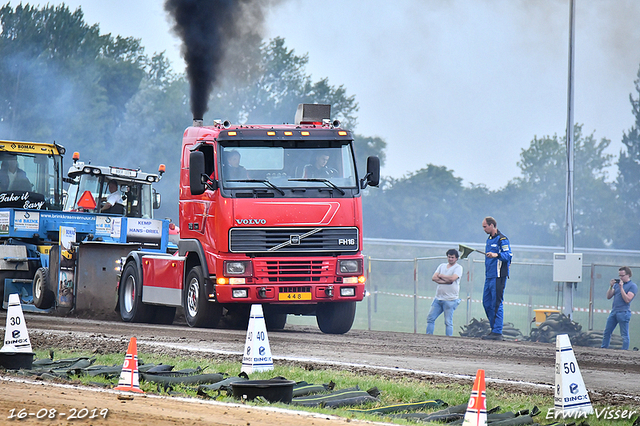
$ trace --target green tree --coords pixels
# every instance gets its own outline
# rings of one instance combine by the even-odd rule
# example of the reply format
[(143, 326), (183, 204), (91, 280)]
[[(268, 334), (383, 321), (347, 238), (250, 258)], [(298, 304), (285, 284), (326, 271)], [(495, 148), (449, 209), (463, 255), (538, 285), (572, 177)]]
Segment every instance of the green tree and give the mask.
[(343, 127), (354, 129), (357, 124), (356, 116), (358, 105), (353, 95), (348, 96), (344, 86), (333, 87), (326, 78), (314, 82), (305, 70), (308, 60), (308, 55), (297, 55), (295, 51), (286, 47), (284, 39), (278, 37), (263, 43), (255, 39), (244, 44), (242, 50), (229, 49), (226, 58), (228, 62), (220, 83), (214, 90), (209, 105), (209, 112), (216, 114), (216, 118), (228, 119), (233, 122), (242, 123), (292, 123), (299, 103), (325, 103), (332, 105), (332, 118), (340, 120)]
[(359, 176), (363, 176), (366, 172), (367, 158), (370, 156), (375, 156), (379, 157), (381, 166), (385, 164), (386, 156), (385, 151), (386, 147), (386, 143), (381, 137), (368, 137), (356, 133), (354, 136), (354, 147)]
[(126, 103), (137, 90), (144, 74), (143, 65), (145, 58), (138, 39), (100, 35), (98, 25), (87, 26), (80, 8), (72, 13), (67, 6), (47, 6), (40, 8), (20, 4), (14, 8), (7, 4), (0, 8), (0, 73), (3, 82), (0, 86), (0, 121), (7, 138), (25, 140), (55, 140), (64, 145), (70, 145), (91, 155), (102, 155), (111, 145), (114, 132), (123, 117)]
[[(555, 136), (535, 137), (528, 148), (522, 150), (518, 164), (523, 176), (512, 180), (504, 189), (495, 195), (502, 214), (500, 223), (508, 227), (510, 238), (520, 244), (549, 245), (563, 246), (565, 233), (566, 179), (566, 138)], [(584, 136), (581, 125), (576, 125), (574, 135), (575, 152), (574, 183), (574, 223), (575, 245), (585, 247), (607, 247), (613, 244), (614, 227), (615, 193), (611, 183), (607, 182), (606, 170), (612, 163), (612, 155), (604, 153), (610, 142), (606, 137), (597, 142), (593, 134)]]
[(482, 220), (482, 212), (477, 208), (482, 202), (476, 205), (468, 204), (467, 199), (478, 199), (486, 190), (482, 187), (464, 188), (461, 178), (454, 176), (453, 171), (441, 166), (430, 164), (424, 168), (397, 179), (384, 178), (380, 190), (369, 191), (367, 197), (362, 198), (365, 218), (366, 234), (370, 237), (422, 240), (468, 241), (476, 234)]
[[(625, 211), (627, 216), (632, 217), (638, 217), (640, 213), (640, 119), (640, 70), (638, 70), (638, 77), (635, 81), (635, 86), (638, 97), (634, 99), (633, 94), (629, 96), (633, 114), (635, 118), (635, 123), (629, 130), (623, 134), (622, 142), (625, 147), (621, 152), (617, 164), (619, 170), (616, 183), (620, 199), (626, 208)], [(635, 242), (640, 235), (640, 227), (635, 226), (632, 234), (627, 234), (628, 239)], [(629, 232), (628, 228), (625, 232)]]
[(123, 122), (117, 129), (113, 145), (115, 158), (119, 158), (118, 164), (124, 167), (139, 168), (149, 172), (156, 170), (161, 163), (166, 165), (166, 175), (155, 187), (162, 195), (162, 206), (156, 214), (160, 218), (169, 217), (177, 219), (178, 209), (178, 184), (179, 179), (182, 135), (185, 128), (191, 124), (189, 101), (189, 87), (184, 75), (175, 75), (171, 70), (169, 61), (165, 57), (163, 52), (152, 57), (145, 65), (146, 73), (139, 90), (127, 104), (127, 111)]

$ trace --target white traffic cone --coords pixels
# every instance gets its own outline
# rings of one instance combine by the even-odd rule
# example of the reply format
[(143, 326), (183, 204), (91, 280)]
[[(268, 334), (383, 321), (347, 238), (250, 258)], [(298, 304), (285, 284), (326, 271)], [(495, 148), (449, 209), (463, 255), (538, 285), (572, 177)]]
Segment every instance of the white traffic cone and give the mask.
[(557, 418), (562, 415), (562, 418), (573, 417), (580, 415), (585, 415), (593, 413), (593, 408), (575, 357), (568, 334), (563, 334), (556, 337), (556, 354), (555, 377), (554, 411)]
[(266, 328), (262, 305), (258, 304), (251, 305), (250, 317), (247, 332), (241, 371), (249, 374), (253, 372), (273, 370), (273, 361)]
[(4, 342), (3, 346), (0, 350), (0, 365), (8, 369), (18, 369), (22, 368), (31, 369), (34, 355), (28, 333), (23, 313), (19, 295), (14, 293), (9, 295)]
[(468, 407), (464, 417), (463, 426), (487, 426), (486, 398), (485, 377), (485, 371), (482, 369), (478, 369), (468, 404)]
[(118, 384), (114, 389), (117, 390), (141, 393), (145, 393), (140, 389), (139, 380), (137, 348), (137, 338), (132, 337), (129, 343)]

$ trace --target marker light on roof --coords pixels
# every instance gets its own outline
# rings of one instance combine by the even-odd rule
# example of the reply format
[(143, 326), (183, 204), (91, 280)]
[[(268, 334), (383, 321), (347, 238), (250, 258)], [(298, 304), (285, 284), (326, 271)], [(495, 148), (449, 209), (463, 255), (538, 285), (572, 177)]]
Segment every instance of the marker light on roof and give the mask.
[(293, 132), (289, 131), (285, 131), (284, 134), (286, 136), (292, 136), (293, 134)]
[(274, 131), (268, 131), (267, 134), (269, 136), (275, 136), (276, 134), (276, 132)]
[(307, 131), (301, 131), (301, 135), (304, 136), (309, 136), (310, 133)]
[(338, 131), (338, 134), (341, 136), (346, 136), (347, 134), (347, 132), (345, 131)]
[(229, 131), (228, 134), (228, 136), (236, 136), (237, 134), (237, 132), (235, 131)]

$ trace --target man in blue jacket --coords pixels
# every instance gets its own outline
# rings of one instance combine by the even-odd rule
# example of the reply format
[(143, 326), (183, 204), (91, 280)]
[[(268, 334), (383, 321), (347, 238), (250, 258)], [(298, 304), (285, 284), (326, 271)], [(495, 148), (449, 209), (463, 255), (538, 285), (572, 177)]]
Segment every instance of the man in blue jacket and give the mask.
[(503, 340), (502, 332), (503, 326), (503, 296), (512, 256), (511, 248), (508, 238), (501, 233), (497, 228), (497, 223), (495, 219), (489, 216), (483, 220), (482, 225), (485, 232), (489, 235), (486, 243), (485, 254), (485, 282), (483, 296), (483, 305), (491, 327), (491, 332), (482, 338), (486, 340)]

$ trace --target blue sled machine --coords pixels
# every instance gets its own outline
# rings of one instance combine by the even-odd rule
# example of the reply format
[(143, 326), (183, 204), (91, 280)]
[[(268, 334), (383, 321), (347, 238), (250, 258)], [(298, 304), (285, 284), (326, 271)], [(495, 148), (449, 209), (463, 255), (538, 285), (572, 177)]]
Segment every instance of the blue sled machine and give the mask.
[[(62, 176), (64, 148), (58, 144), (10, 141), (0, 141), (0, 298), (3, 302), (3, 309), (7, 308), (9, 294), (18, 293), (24, 310), (60, 313), (83, 312), (92, 317), (112, 317), (117, 306), (117, 262), (132, 251), (167, 252), (170, 221), (153, 219), (153, 210), (160, 206), (160, 196), (151, 186), (161, 179), (164, 168), (162, 164), (158, 174), (149, 174), (138, 170), (88, 165), (78, 161), (77, 152), (67, 177)], [(104, 206), (110, 193), (109, 184), (118, 191), (119, 199), (118, 208), (105, 211)], [(67, 190), (63, 190), (63, 182), (69, 183)]]

